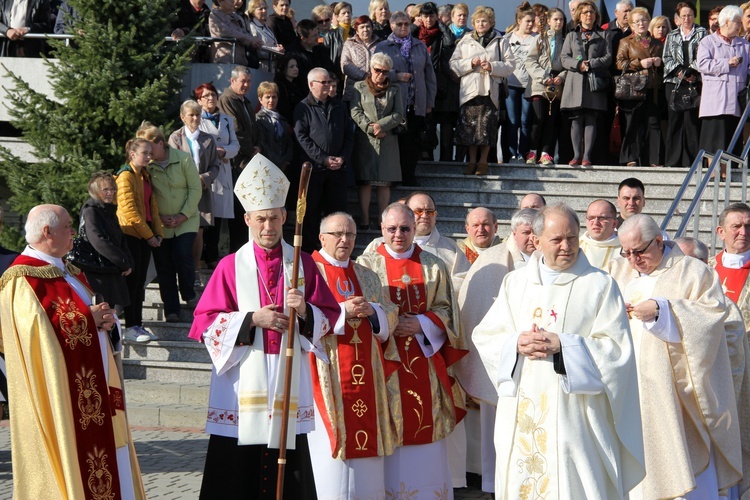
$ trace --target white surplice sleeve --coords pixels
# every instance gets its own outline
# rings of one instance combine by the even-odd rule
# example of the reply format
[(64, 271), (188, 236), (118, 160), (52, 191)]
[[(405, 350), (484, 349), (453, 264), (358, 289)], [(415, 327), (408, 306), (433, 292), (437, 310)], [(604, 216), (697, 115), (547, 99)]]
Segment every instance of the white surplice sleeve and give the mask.
[(447, 339), (447, 333), (436, 325), (430, 318), (422, 314), (416, 316), (420, 324), (423, 333), (414, 335), (419, 344), (425, 357), (429, 358), (439, 351)]
[(599, 394), (605, 389), (601, 373), (590, 354), (582, 336), (570, 334), (558, 333), (562, 351), (566, 374), (560, 377), (561, 388), (567, 394)]
[(239, 363), (249, 346), (235, 346), (242, 325), (245, 319), (247, 312), (231, 312), (229, 313), (219, 313), (212, 324), (203, 334), (203, 340), (213, 363), (216, 369), (217, 375), (222, 375), (228, 370)]
[(680, 334), (671, 311), (668, 300), (662, 297), (653, 297), (650, 299), (656, 301), (659, 306), (659, 316), (656, 321), (644, 322), (644, 328), (659, 339), (669, 343), (680, 343), (681, 339)]

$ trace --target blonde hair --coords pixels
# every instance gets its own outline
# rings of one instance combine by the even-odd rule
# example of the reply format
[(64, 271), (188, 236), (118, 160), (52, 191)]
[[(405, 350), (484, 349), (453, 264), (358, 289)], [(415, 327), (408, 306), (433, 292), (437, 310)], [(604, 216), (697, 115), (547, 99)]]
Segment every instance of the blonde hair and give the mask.
[(465, 12), (468, 16), (469, 12), (469, 8), (467, 4), (463, 3), (456, 3), (451, 10), (451, 16), (452, 18), (453, 14), (459, 11)]
[(192, 99), (188, 99), (181, 104), (180, 111), (180, 116), (184, 116), (191, 112), (200, 115), (202, 112), (202, 107), (196, 101)]
[(88, 183), (88, 194), (97, 201), (103, 201), (101, 196), (103, 188), (103, 184), (108, 181), (109, 181), (116, 191), (117, 187), (116, 182), (113, 175), (109, 172), (105, 171), (98, 171), (93, 173)]
[(599, 26), (601, 22), (601, 15), (595, 3), (591, 0), (581, 0), (581, 1), (574, 11), (573, 16), (574, 25), (577, 26), (580, 24), (580, 18), (583, 11), (585, 7), (591, 7), (594, 11), (596, 15), (595, 24), (597, 26)]
[(257, 89), (257, 95), (260, 100), (265, 94), (275, 93), (278, 97), (279, 93), (278, 85), (273, 82), (264, 81), (260, 83)]
[[(655, 17), (650, 21), (648, 30), (653, 37), (653, 32), (656, 27), (662, 24), (665, 24), (668, 32), (672, 30), (670, 21), (668, 17), (663, 15)], [(750, 5), (750, 2), (747, 4)]]
[(317, 21), (323, 18), (326, 13), (330, 17), (332, 17), (334, 13), (330, 6), (326, 5), (318, 5), (311, 10), (311, 16), (312, 20)]
[(164, 143), (166, 142), (164, 134), (160, 128), (147, 121), (143, 121), (136, 133), (136, 138), (141, 138), (146, 140), (151, 143), (157, 143), (161, 142)]
[(627, 17), (628, 25), (631, 25), (634, 15), (639, 14), (643, 15), (650, 23), (651, 17), (647, 9), (643, 7), (635, 7), (635, 8), (631, 10), (628, 14), (628, 19)]
[(471, 22), (473, 27), (476, 19), (481, 18), (487, 18), (489, 21), (491, 26), (490, 29), (494, 28), (495, 24), (495, 13), (493, 8), (485, 6), (477, 6), (471, 16)]
[(369, 17), (374, 20), (375, 18), (375, 11), (384, 6), (390, 13), (390, 7), (387, 0), (371, 0), (368, 10), (369, 12)]
[(246, 10), (247, 15), (251, 20), (255, 18), (254, 14), (254, 10), (255, 10), (261, 6), (261, 3), (265, 4), (265, 5), (267, 9), (268, 7), (266, 0), (250, 0), (247, 7), (247, 12)]
[(140, 147), (148, 144), (150, 150), (151, 144), (147, 139), (143, 138), (135, 138), (127, 141), (125, 148), (126, 156), (126, 163), (129, 163), (131, 160), (131, 154), (136, 151)]

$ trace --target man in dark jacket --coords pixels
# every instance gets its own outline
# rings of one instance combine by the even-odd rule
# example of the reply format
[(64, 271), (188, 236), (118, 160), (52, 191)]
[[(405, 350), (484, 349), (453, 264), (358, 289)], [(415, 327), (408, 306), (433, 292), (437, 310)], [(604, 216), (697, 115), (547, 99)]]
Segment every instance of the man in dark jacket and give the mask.
[(25, 35), (29, 33), (39, 34), (52, 32), (53, 27), (50, 22), (50, 0), (28, 0), (25, 4), (25, 14), (22, 18), (15, 18), (16, 14), (12, 12), (14, 5), (20, 3), (16, 0), (1, 0), (2, 6), (0, 13), (0, 32), (5, 38), (0, 39), (0, 57), (38, 57), (46, 50), (46, 42), (42, 39), (25, 39)]
[(330, 57), (328, 48), (320, 43), (320, 32), (318, 27), (315, 22), (309, 19), (302, 19), (297, 24), (297, 29), (298, 38), (288, 52), (291, 55), (297, 60), (299, 70), (298, 81), (303, 82), (307, 80), (308, 73), (314, 68), (322, 67), (331, 72), (337, 73), (335, 67)]
[[(206, 4), (205, 0), (181, 0), (176, 20), (172, 25), (172, 38), (178, 40), (189, 34), (195, 37), (210, 37), (209, 26), (209, 21), (210, 9)], [(209, 63), (208, 45), (203, 42), (197, 45), (192, 58), (193, 62)]]
[(295, 107), (294, 122), (295, 135), (299, 145), (301, 162), (310, 161), (313, 166), (307, 197), (307, 209), (303, 226), (303, 251), (310, 252), (320, 248), (318, 235), (321, 217), (331, 213), (347, 210), (347, 176), (345, 171), (351, 155), (353, 142), (353, 130), (351, 126), (347, 107), (339, 101), (328, 97), (332, 81), (328, 69), (317, 67), (310, 71), (307, 79), (310, 91), (309, 96)]
[[(257, 131), (254, 111), (251, 101), (246, 96), (250, 89), (252, 80), (250, 69), (244, 66), (236, 66), (232, 71), (230, 81), (230, 87), (224, 90), (218, 101), (218, 107), (221, 112), (230, 116), (234, 119), (236, 135), (240, 146), (239, 152), (232, 160), (233, 181), (235, 182), (244, 167), (259, 150), (257, 143)], [(250, 239), (244, 217), (244, 210), (236, 196), (234, 202), (234, 219), (229, 219), (228, 223), (230, 238), (230, 252), (235, 252)]]

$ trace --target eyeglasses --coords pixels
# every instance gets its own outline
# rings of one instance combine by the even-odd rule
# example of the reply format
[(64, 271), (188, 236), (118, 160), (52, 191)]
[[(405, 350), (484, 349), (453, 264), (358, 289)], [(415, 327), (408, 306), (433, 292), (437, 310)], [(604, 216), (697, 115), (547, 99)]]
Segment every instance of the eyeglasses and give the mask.
[(389, 73), (389, 70), (380, 68), (371, 68), (374, 73), (381, 74), (385, 74)]
[(415, 209), (413, 210), (414, 214), (418, 217), (421, 217), (422, 215), (427, 214), (428, 216), (432, 216), (437, 215), (437, 210), (433, 209)]
[(613, 220), (616, 218), (609, 216), (586, 216), (586, 220), (590, 222), (598, 221), (601, 222), (605, 222), (608, 220)]
[(596, 12), (592, 10), (587, 10), (589, 11), (585, 11), (581, 12), (581, 15), (595, 15), (596, 13)]
[(411, 23), (409, 22), (402, 22), (394, 24), (398, 27), (406, 27), (410, 26)]
[(630, 257), (639, 258), (644, 254), (656, 238), (653, 238), (643, 249), (639, 250), (625, 251), (621, 249), (620, 254), (623, 258), (629, 259)]
[(332, 80), (320, 81), (313, 80), (314, 83), (318, 83), (325, 86), (329, 86), (332, 85), (333, 81)]
[(410, 232), (412, 228), (408, 226), (394, 226), (392, 227), (386, 227), (386, 231), (390, 234), (396, 234), (396, 232), (400, 230), (400, 232), (406, 234), (410, 233)]
[(217, 97), (218, 96), (214, 93), (204, 93), (201, 97), (201, 99), (216, 99)]
[(345, 237), (350, 240), (354, 240), (356, 237), (356, 233), (350, 232), (343, 232), (337, 231), (339, 232), (325, 232), (322, 234), (334, 236), (336, 239), (340, 239), (344, 237)]
[(330, 18), (326, 18), (328, 19), (319, 19), (317, 22), (317, 24), (321, 25), (326, 24), (331, 22), (333, 20)]
[(102, 188), (101, 191), (104, 192), (116, 192), (116, 188), (112, 187), (113, 188)]

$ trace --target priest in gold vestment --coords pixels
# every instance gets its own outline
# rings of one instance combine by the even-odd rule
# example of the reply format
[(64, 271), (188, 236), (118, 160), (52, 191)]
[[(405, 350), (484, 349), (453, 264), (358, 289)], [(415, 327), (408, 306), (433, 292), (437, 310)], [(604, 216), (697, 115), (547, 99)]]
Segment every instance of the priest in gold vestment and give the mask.
[(396, 437), (388, 406), (386, 382), (400, 365), (397, 352), (392, 347), (389, 360), (385, 357), (384, 349), (398, 321), (397, 307), (383, 294), (379, 278), (374, 272), (350, 260), (356, 237), (356, 223), (348, 213), (336, 212), (322, 219), (320, 232), (321, 250), (313, 252), (312, 257), (340, 306), (341, 312), (331, 334), (322, 338), (321, 343), (327, 359), (311, 358), (315, 404), (315, 428), (308, 437), (318, 499), (334, 500), (385, 498), (384, 457), (393, 453)]
[(384, 212), (381, 226), (384, 242), (373, 251), (359, 257), (358, 262), (377, 273), (386, 296), (399, 307), (399, 322), (390, 341), (397, 348), (401, 364), (395, 374), (388, 380), (389, 404), (396, 428), (398, 449), (385, 459), (386, 495), (395, 498), (453, 498), (453, 490), (446, 438), (464, 416), (463, 395), (456, 381), (453, 366), (466, 352), (459, 334), (459, 319), (449, 272), (443, 261), (414, 244), (415, 220), (413, 211), (406, 205), (393, 203)]
[(497, 299), (481, 323), (474, 329), (472, 337), (498, 395), (494, 442), (497, 454), (495, 488), (497, 498), (615, 499), (624, 497), (644, 476), (642, 434), (634, 356), (624, 305), (618, 287), (612, 278), (591, 266), (578, 247), (580, 222), (575, 212), (563, 204), (544, 207), (533, 221), (534, 239), (537, 249), (526, 266), (505, 276)]
[(10, 421), (14, 491), (15, 499), (143, 499), (145, 495), (133, 444), (127, 422), (121, 380), (113, 355), (113, 346), (108, 332), (117, 320), (107, 304), (92, 305), (93, 293), (79, 270), (62, 260), (72, 247), (71, 219), (64, 208), (54, 205), (40, 205), (30, 211), (25, 227), (28, 246), (0, 279), (0, 332), (7, 365), (9, 395), (13, 405), (13, 415)]
[(664, 241), (659, 227), (651, 217), (637, 213), (624, 221), (619, 231), (623, 257), (610, 262), (610, 273), (620, 286), (630, 317), (641, 391), (641, 410), (643, 422), (646, 478), (632, 493), (631, 498), (658, 498), (717, 499), (741, 480), (742, 468), (739, 424), (725, 329), (728, 312), (720, 283), (716, 274), (699, 260), (685, 256), (674, 242)]

